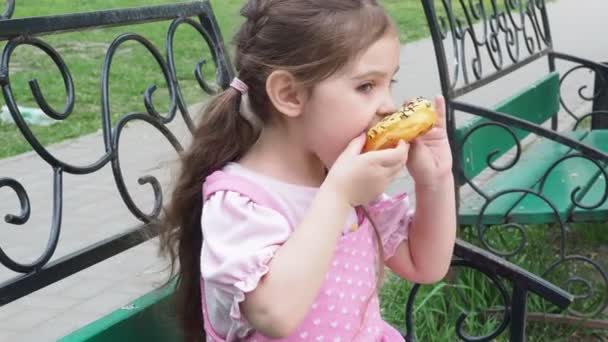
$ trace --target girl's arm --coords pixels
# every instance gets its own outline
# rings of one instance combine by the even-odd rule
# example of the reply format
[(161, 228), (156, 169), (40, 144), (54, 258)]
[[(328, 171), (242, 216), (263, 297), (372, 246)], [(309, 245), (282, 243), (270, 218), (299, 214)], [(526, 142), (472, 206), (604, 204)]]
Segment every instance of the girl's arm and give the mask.
[(436, 282), (442, 279), (449, 269), (456, 235), (456, 216), (454, 188), (454, 179), (450, 173), (436, 182), (422, 185), (415, 184), (416, 204), (416, 210), (409, 231), (407, 239), (401, 242), (393, 256), (386, 261), (386, 265), (401, 277), (410, 281), (423, 284)]
[(330, 188), (322, 187), (301, 223), (286, 242), (277, 251), (269, 265), (270, 271), (261, 280), (255, 290), (247, 294), (245, 301), (241, 303), (241, 308), (248, 320), (257, 331), (272, 338), (280, 338), (288, 336), (299, 324), (311, 307), (330, 267), (330, 264), (337, 241), (351, 209), (350, 204)]
[(325, 279), (340, 235), (353, 206), (367, 203), (378, 196), (398, 174), (405, 162), (406, 152), (405, 144), (399, 144), (396, 148), (360, 154), (366, 139), (362, 133), (359, 137), (353, 139), (333, 164), (305, 216), (288, 239), (277, 251), (269, 264), (269, 271), (260, 281), (255, 290), (247, 294), (241, 308), (255, 329), (270, 337), (286, 337), (293, 332), (308, 313)]
[(329, 269), (336, 245), (349, 214), (354, 206), (367, 203), (378, 196), (398, 174), (405, 162), (406, 148), (404, 144), (400, 144), (395, 148), (361, 154), (366, 135), (362, 134), (351, 142), (333, 164), (305, 216), (289, 238), (276, 252), (269, 265), (269, 271), (261, 280), (255, 290), (247, 294), (241, 308), (255, 329), (270, 337), (286, 337), (292, 333), (309, 312)]

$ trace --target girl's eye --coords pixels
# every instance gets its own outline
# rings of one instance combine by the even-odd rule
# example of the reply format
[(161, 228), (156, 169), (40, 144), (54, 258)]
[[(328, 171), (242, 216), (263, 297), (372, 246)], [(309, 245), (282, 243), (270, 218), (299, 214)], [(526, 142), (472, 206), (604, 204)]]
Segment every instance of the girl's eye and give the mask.
[(391, 79), (390, 83), (389, 88), (392, 89), (393, 85), (397, 83), (399, 81), (396, 79)]
[(369, 82), (366, 83), (361, 85), (357, 88), (358, 90), (363, 92), (366, 93), (370, 92), (373, 88), (373, 83)]

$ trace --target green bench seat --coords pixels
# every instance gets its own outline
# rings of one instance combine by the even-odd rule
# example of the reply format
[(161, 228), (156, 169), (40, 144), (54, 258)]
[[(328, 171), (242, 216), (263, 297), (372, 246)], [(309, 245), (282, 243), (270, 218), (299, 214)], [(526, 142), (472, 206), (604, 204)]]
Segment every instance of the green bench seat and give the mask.
[(175, 321), (172, 315), (174, 311), (171, 302), (173, 286), (168, 286), (161, 289), (150, 292), (130, 303), (87, 325), (80, 328), (59, 340), (59, 342), (81, 342), (136, 341), (157, 342), (180, 341), (180, 335)]
[[(478, 125), (491, 122), (484, 118), (476, 118), (458, 129), (456, 133), (456, 144), (462, 144), (460, 163), (464, 176), (473, 181), (491, 200), (487, 200), (475, 193), (460, 198), (459, 215), (460, 223), (465, 225), (482, 224), (499, 224), (513, 221), (522, 224), (536, 224), (554, 222), (559, 218), (563, 221), (583, 221), (608, 219), (608, 204), (604, 203), (593, 209), (578, 208), (571, 199), (571, 195), (575, 189), (579, 188), (576, 194), (576, 200), (586, 206), (593, 206), (601, 200), (605, 189), (605, 180), (599, 167), (590, 160), (578, 157), (566, 158), (579, 153), (569, 147), (545, 138), (534, 141), (530, 146), (523, 148), (517, 162), (513, 163), (513, 156), (507, 156), (496, 167), (514, 164), (502, 171), (498, 171), (482, 184), (478, 184), (476, 179), (488, 166), (488, 155), (492, 163), (511, 149), (516, 148), (517, 141), (505, 128), (494, 125), (490, 125), (472, 131)], [(496, 106), (494, 110), (539, 124), (547, 122), (559, 110), (559, 73), (553, 72)], [(569, 137), (602, 151), (608, 151), (608, 130), (577, 130), (563, 133)], [(513, 133), (520, 141), (526, 137), (529, 132), (513, 128)], [(515, 189), (525, 189), (542, 194), (555, 208), (537, 195)], [(541, 192), (539, 192), (542, 178), (548, 173), (546, 179)], [(556, 163), (555, 167), (548, 174), (549, 169)], [(502, 191), (507, 191), (498, 195)]]

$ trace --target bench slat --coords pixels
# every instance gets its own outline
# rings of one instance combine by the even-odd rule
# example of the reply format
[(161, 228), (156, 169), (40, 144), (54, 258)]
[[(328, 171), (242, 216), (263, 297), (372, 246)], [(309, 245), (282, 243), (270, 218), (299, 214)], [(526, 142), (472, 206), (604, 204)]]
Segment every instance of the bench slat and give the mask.
[[(572, 214), (572, 221), (587, 221), (608, 220), (608, 201), (605, 201), (600, 207), (590, 210), (579, 208), (575, 208)], [(603, 195), (606, 185), (606, 181), (603, 174), (599, 171), (598, 176), (588, 192), (578, 201), (583, 204), (588, 205), (598, 203)], [(592, 132), (591, 139), (589, 143), (603, 151), (608, 151), (608, 130), (597, 130)]]
[[(556, 207), (562, 219), (566, 221), (572, 212), (574, 206), (571, 200), (571, 193), (576, 187), (581, 187), (578, 196), (578, 200), (582, 199), (592, 186), (600, 172), (597, 166), (591, 162), (581, 158), (573, 158), (561, 162), (551, 173), (548, 177), (543, 189), (543, 193)], [(531, 223), (536, 223), (555, 222), (556, 218), (554, 213), (550, 207), (541, 199), (532, 195), (526, 195), (524, 199), (518, 204), (512, 213), (512, 217), (518, 222), (523, 221)], [(607, 144), (605, 139), (602, 147), (602, 138), (606, 139), (606, 135), (598, 134), (598, 131), (591, 131), (581, 142), (603, 150), (608, 150)], [(588, 200), (581, 202), (590, 204), (594, 202)], [(590, 197), (597, 198), (593, 201), (597, 202), (600, 197)], [(538, 189), (537, 185), (534, 189)]]
[(98, 342), (121, 341), (138, 341), (155, 342), (180, 340), (176, 322), (173, 316), (173, 305), (172, 296), (175, 283), (173, 280), (170, 285), (147, 293), (134, 301), (79, 329), (62, 338), (57, 342)]
[[(488, 195), (492, 195), (502, 190), (517, 188), (531, 189), (543, 175), (549, 166), (570, 151), (569, 147), (554, 142), (546, 139), (544, 139), (535, 143), (522, 153), (521, 158), (514, 167), (503, 172), (497, 174), (483, 186), (482, 190)], [(491, 203), (484, 213), (484, 217), (482, 222), (490, 224), (505, 223), (506, 215), (524, 195), (520, 193), (505, 194)], [(485, 200), (477, 195), (473, 197), (461, 200), (459, 212), (460, 222), (463, 224), (473, 224), (476, 222), (483, 204)], [(567, 134), (572, 138), (579, 140), (585, 137), (586, 132), (576, 131)], [(528, 220), (534, 218), (525, 218)]]
[[(531, 85), (525, 88), (506, 100), (496, 105), (493, 110), (501, 112), (539, 124), (546, 122), (559, 110), (559, 76), (558, 72), (552, 72)], [(499, 157), (514, 146), (515, 142), (511, 135), (503, 129), (498, 127), (484, 127), (473, 133), (467, 140), (462, 149), (461, 155), (463, 168), (468, 178), (472, 178), (476, 176), (487, 167), (486, 156), (492, 151), (498, 148), (501, 152), (494, 157)], [(455, 130), (455, 140), (457, 144), (461, 142), (467, 132), (479, 124), (490, 121), (483, 118), (476, 118)], [(515, 133), (520, 140), (526, 137), (529, 132), (514, 128)]]

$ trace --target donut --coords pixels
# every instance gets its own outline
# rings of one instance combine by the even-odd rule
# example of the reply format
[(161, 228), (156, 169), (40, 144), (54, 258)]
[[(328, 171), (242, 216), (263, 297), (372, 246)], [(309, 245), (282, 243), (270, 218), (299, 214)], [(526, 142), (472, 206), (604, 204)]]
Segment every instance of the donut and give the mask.
[(405, 104), (396, 112), (385, 117), (368, 130), (366, 143), (364, 147), (364, 151), (380, 150), (397, 146), (400, 139), (409, 142), (419, 136), (424, 134), (436, 125), (437, 115), (430, 101), (421, 97), (419, 97), (414, 100)]

